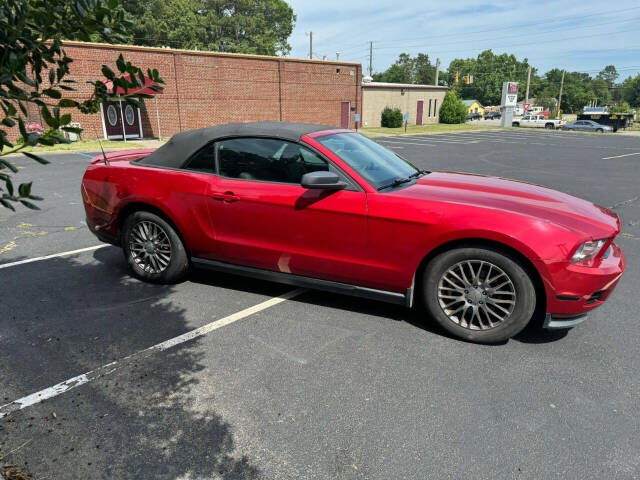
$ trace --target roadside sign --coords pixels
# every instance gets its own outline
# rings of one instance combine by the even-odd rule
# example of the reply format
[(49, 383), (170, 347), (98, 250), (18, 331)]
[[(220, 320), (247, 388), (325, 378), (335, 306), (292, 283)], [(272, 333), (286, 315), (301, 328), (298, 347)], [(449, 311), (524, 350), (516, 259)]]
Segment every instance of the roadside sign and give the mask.
[(530, 109), (531, 105), (530, 103), (524, 103), (523, 105), (523, 109), (526, 111), (528, 111)]
[(403, 119), (404, 117), (404, 121), (407, 122), (408, 122), (409, 118), (409, 114), (407, 113), (405, 113)]
[(504, 82), (503, 84), (501, 105), (504, 107), (515, 107), (517, 104), (518, 82)]
[(356, 122), (360, 122), (360, 119), (361, 117), (359, 113), (356, 113), (354, 116), (354, 121)]

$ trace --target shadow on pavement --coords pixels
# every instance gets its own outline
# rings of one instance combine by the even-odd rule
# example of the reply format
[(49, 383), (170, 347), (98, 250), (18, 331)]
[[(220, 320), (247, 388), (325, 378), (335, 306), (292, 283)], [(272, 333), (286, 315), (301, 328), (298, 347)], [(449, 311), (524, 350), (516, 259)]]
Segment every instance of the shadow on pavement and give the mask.
[[(0, 464), (13, 464), (29, 470), (38, 478), (147, 478), (151, 479), (198, 478), (250, 479), (258, 477), (258, 470), (250, 460), (235, 451), (233, 428), (215, 411), (214, 402), (196, 406), (191, 390), (207, 376), (197, 338), (178, 347), (123, 366), (117, 371), (44, 402), (14, 413), (0, 421)], [(167, 299), (177, 287), (152, 285), (132, 280), (126, 271), (120, 250), (106, 249), (94, 252), (94, 262), (89, 255), (67, 258), (58, 258), (3, 270), (5, 289), (0, 302), (0, 405), (34, 392), (190, 330), (184, 308)], [(6, 455), (20, 445), (25, 445), (13, 453)]]

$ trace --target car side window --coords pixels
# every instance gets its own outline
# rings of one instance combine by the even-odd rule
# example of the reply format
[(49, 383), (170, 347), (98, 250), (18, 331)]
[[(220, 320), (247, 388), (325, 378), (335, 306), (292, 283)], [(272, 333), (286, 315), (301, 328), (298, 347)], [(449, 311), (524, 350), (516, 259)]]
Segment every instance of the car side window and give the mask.
[(267, 181), (294, 184), (300, 184), (302, 176), (306, 173), (320, 170), (325, 171), (329, 170), (329, 165), (325, 160), (313, 152), (298, 144), (282, 140), (261, 138), (235, 138), (216, 142), (217, 158), (219, 174), (225, 177), (247, 180)]
[(207, 173), (215, 173), (215, 144), (211, 143), (202, 148), (187, 161), (183, 168), (189, 170)]

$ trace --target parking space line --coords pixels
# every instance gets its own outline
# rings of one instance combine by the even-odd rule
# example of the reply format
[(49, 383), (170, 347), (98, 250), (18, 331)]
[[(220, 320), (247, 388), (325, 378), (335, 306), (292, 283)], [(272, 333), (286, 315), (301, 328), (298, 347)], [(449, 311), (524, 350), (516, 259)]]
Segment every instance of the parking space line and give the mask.
[(411, 142), (407, 142), (399, 141), (401, 142), (386, 140), (379, 140), (378, 143), (387, 143), (391, 145), (415, 145), (428, 146), (435, 147), (438, 145), (425, 143)]
[(604, 160), (618, 158), (630, 156), (636, 155), (640, 155), (640, 152), (634, 152), (636, 153), (631, 153), (614, 156), (605, 157), (601, 158)]
[(67, 256), (85, 252), (92, 251), (110, 246), (110, 245), (105, 244), (69, 251), (38, 257), (31, 258), (18, 261), (0, 264), (0, 269), (3, 269), (30, 263), (49, 259), (54, 258)]
[(45, 400), (55, 397), (82, 385), (86, 384), (96, 379), (112, 373), (125, 366), (154, 354), (168, 349), (205, 335), (216, 330), (305, 293), (307, 289), (295, 289), (230, 315), (214, 321), (195, 329), (127, 356), (121, 359), (107, 364), (52, 386), (18, 399), (10, 403), (0, 406), (0, 420), (14, 412), (39, 403)]

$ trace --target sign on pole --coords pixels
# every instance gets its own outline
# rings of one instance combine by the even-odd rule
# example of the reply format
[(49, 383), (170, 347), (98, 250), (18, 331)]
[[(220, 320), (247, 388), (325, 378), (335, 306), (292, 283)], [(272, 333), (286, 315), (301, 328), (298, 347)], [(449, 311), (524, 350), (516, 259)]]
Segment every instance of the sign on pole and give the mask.
[(503, 82), (501, 102), (501, 110), (503, 111), (501, 123), (503, 127), (512, 125), (514, 110), (517, 104), (518, 92), (518, 82)]

